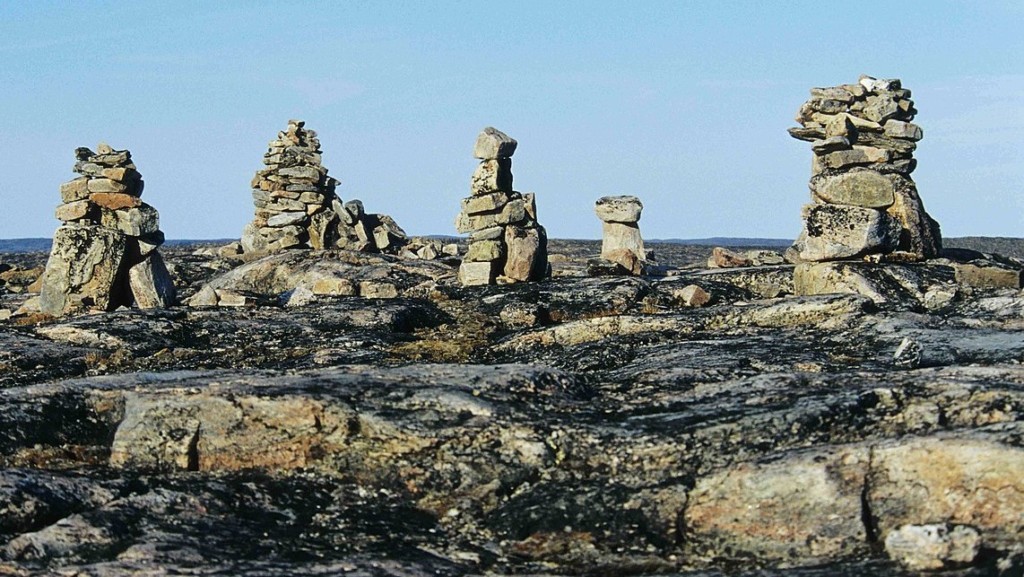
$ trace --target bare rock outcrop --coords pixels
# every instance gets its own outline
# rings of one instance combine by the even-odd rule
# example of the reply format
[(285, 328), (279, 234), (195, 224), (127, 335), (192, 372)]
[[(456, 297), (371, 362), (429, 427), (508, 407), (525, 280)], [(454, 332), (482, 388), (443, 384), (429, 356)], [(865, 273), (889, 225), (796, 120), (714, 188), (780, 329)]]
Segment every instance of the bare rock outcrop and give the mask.
[(116, 150), (101, 142), (96, 152), (84, 147), (76, 149), (75, 171), (82, 176), (61, 185), (62, 204), (56, 209), (56, 217), (64, 223), (55, 231), (51, 252), (41, 282), (39, 308), (45, 314), (56, 316), (87, 310), (108, 310), (134, 304), (141, 308), (160, 308), (172, 305), (176, 297), (174, 284), (157, 249), (164, 241), (156, 209), (142, 201), (143, 181), (128, 150)]
[(462, 200), (462, 209), (455, 222), (458, 233), (470, 233), (469, 246), (459, 270), (459, 278), (463, 285), (507, 284), (540, 280), (550, 275), (547, 259), (547, 233), (537, 221), (537, 213), (534, 194), (514, 191), (511, 163), (518, 142), (492, 127), (487, 127), (479, 135), (474, 147), (474, 156), (481, 160), (471, 179), (471, 196)]
[(911, 122), (917, 113), (909, 90), (903, 88), (899, 79), (877, 79), (863, 75), (857, 83), (811, 90), (811, 98), (801, 106), (796, 118), (802, 127), (788, 130), (794, 138), (811, 142), (814, 154), (810, 184), (812, 203), (803, 208), (804, 229), (788, 254), (793, 261), (827, 261), (882, 255), (891, 260), (918, 261), (935, 257), (941, 249), (940, 227), (926, 212), (910, 174), (917, 165), (913, 153), (923, 134), (921, 128)]

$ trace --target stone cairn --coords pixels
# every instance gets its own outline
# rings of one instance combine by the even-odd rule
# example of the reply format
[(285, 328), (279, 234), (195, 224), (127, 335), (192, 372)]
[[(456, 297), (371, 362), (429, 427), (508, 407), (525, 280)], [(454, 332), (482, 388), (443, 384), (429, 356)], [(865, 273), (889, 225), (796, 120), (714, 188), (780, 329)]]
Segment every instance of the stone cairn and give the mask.
[(634, 275), (643, 275), (646, 253), (638, 225), (643, 207), (639, 199), (634, 196), (607, 196), (599, 199), (595, 205), (595, 212), (602, 222), (603, 234), (601, 259), (614, 263), (620, 267), (619, 271)]
[(455, 223), (458, 233), (470, 233), (468, 250), (459, 269), (459, 280), (464, 285), (505, 284), (540, 280), (551, 275), (547, 259), (547, 240), (545, 228), (537, 222), (535, 198), (532, 193), (523, 194), (512, 190), (511, 158), (517, 148), (517, 141), (491, 127), (487, 127), (478, 136), (474, 149), (474, 157), (481, 160), (471, 179), (471, 196), (462, 200), (460, 212)]
[(171, 306), (175, 301), (175, 287), (157, 248), (165, 241), (160, 229), (158, 211), (140, 199), (144, 183), (127, 150), (115, 150), (101, 142), (95, 152), (85, 147), (77, 148), (74, 171), (81, 176), (60, 186), (62, 203), (56, 210), (56, 217), (64, 223), (55, 232), (50, 255), (43, 275), (40, 298), (41, 313), (57, 316), (85, 310), (109, 310), (134, 304), (140, 308), (159, 308)]
[(814, 153), (810, 183), (812, 203), (803, 207), (804, 230), (786, 255), (790, 261), (826, 261), (855, 258), (885, 259), (895, 261), (919, 261), (937, 256), (941, 248), (940, 226), (926, 212), (910, 174), (917, 164), (912, 155), (923, 134), (922, 129), (911, 122), (916, 114), (910, 90), (902, 88), (900, 80), (862, 76), (856, 84), (811, 89), (811, 98), (801, 106), (796, 119), (802, 126), (788, 130), (794, 138), (811, 142)]
[(256, 210), (254, 220), (245, 227), (240, 243), (245, 253), (267, 253), (292, 248), (316, 249), (337, 248), (374, 252), (397, 252), (408, 243), (407, 235), (390, 216), (366, 213), (361, 200), (342, 201), (335, 193), (340, 181), (327, 175), (328, 171), (321, 163), (321, 147), (315, 131), (306, 129), (302, 120), (290, 120), (287, 129), (270, 142), (263, 160), (265, 168), (258, 171), (252, 181), (252, 193)]

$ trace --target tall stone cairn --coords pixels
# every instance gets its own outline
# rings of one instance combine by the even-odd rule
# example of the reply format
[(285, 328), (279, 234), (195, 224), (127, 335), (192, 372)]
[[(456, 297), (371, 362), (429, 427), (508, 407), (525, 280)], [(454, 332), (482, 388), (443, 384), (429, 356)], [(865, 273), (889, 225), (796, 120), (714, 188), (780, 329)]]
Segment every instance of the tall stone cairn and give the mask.
[(315, 131), (305, 129), (303, 120), (289, 120), (286, 130), (278, 133), (277, 138), (270, 143), (263, 160), (265, 167), (257, 172), (252, 181), (252, 193), (256, 210), (254, 219), (243, 231), (242, 244), (245, 252), (273, 252), (288, 248), (324, 248), (331, 245), (333, 211), (331, 204), (338, 181), (327, 175), (327, 169), (322, 166), (320, 144)]
[(487, 127), (478, 136), (474, 149), (474, 157), (481, 160), (471, 179), (471, 195), (461, 201), (461, 211), (455, 222), (458, 233), (470, 233), (468, 250), (459, 269), (459, 280), (464, 285), (505, 284), (540, 280), (549, 276), (546, 230), (537, 221), (535, 198), (532, 193), (523, 194), (512, 189), (511, 158), (517, 148), (517, 141), (492, 127)]
[(360, 200), (342, 202), (335, 192), (340, 182), (327, 174), (328, 170), (321, 163), (321, 147), (315, 131), (307, 129), (303, 120), (289, 120), (287, 128), (271, 141), (263, 160), (265, 167), (257, 172), (251, 183), (255, 209), (254, 220), (245, 227), (241, 241), (245, 253), (268, 253), (290, 248), (317, 249), (339, 248), (372, 252), (396, 252), (409, 241), (407, 235), (389, 215), (366, 213)]
[(108, 310), (133, 304), (141, 308), (161, 308), (173, 305), (176, 297), (173, 282), (157, 249), (165, 240), (159, 228), (159, 216), (157, 210), (140, 200), (144, 184), (128, 150), (116, 150), (101, 142), (96, 152), (84, 147), (77, 148), (74, 171), (81, 176), (60, 186), (62, 203), (56, 210), (56, 216), (63, 224), (57, 229), (43, 277), (39, 308), (45, 315), (58, 316), (86, 310)]
[(902, 88), (900, 79), (877, 79), (863, 75), (856, 84), (811, 89), (811, 98), (801, 106), (796, 118), (802, 127), (788, 129), (792, 137), (812, 143), (813, 157), (810, 186), (812, 203), (803, 207), (804, 230), (786, 255), (792, 261), (826, 261), (867, 257), (898, 261), (919, 261), (937, 256), (942, 247), (939, 225), (926, 212), (911, 175), (917, 164), (912, 154), (923, 135), (922, 129), (911, 122), (917, 113), (909, 90)]

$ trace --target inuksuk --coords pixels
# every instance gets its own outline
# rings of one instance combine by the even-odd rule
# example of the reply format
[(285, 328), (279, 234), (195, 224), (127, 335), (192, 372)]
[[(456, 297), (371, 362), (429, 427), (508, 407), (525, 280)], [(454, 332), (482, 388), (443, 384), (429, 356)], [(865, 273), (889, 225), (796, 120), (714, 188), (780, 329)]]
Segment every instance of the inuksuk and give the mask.
[(937, 256), (941, 248), (940, 226), (926, 212), (910, 174), (917, 164), (912, 154), (923, 135), (922, 129), (911, 122), (917, 113), (909, 90), (902, 87), (899, 79), (877, 79), (863, 75), (856, 84), (811, 89), (811, 98), (801, 106), (796, 119), (802, 126), (788, 130), (792, 137), (812, 143), (813, 157), (810, 186), (812, 202), (803, 208), (804, 230), (786, 255), (790, 260), (815, 262), (859, 258), (898, 261), (919, 261)]
[(56, 210), (56, 217), (63, 223), (55, 233), (51, 250), (43, 276), (40, 298), (41, 313), (58, 316), (85, 310), (109, 310), (133, 304), (141, 308), (163, 308), (175, 303), (175, 286), (157, 249), (165, 238), (159, 227), (159, 216), (157, 210), (140, 200), (144, 184), (128, 150), (116, 150), (101, 142), (95, 152), (86, 147), (77, 148), (74, 171), (81, 176), (60, 186), (62, 203)]
[(455, 222), (458, 233), (470, 233), (469, 245), (459, 270), (459, 280), (464, 286), (535, 281), (549, 276), (546, 230), (537, 221), (535, 198), (533, 194), (513, 191), (511, 163), (518, 142), (492, 127), (487, 127), (478, 136), (474, 149), (474, 157), (481, 160), (471, 179), (471, 195), (462, 200), (460, 213)]
[(252, 181), (252, 194), (256, 210), (254, 218), (244, 229), (240, 245), (245, 253), (267, 253), (292, 248), (318, 249), (338, 248), (375, 252), (398, 252), (408, 241), (406, 234), (390, 216), (365, 212), (362, 202), (355, 200), (344, 202), (335, 194), (340, 182), (329, 175), (322, 163), (320, 142), (315, 131), (307, 129), (303, 120), (289, 120), (287, 128), (271, 141), (263, 160), (264, 168), (258, 171)]
[(602, 222), (603, 234), (601, 259), (617, 264), (620, 271), (635, 275), (643, 275), (646, 253), (638, 225), (643, 207), (639, 199), (634, 196), (607, 196), (598, 199), (595, 205), (595, 212)]

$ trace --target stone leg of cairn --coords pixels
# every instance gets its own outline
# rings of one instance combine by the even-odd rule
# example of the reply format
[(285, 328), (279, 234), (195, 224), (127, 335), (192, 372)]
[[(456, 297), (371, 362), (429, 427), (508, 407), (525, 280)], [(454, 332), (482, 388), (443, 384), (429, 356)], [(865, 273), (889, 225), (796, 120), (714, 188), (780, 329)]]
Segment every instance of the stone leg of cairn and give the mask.
[(409, 241), (407, 235), (389, 215), (367, 214), (359, 200), (344, 202), (336, 195), (339, 181), (327, 175), (328, 171), (321, 163), (321, 147), (315, 131), (306, 129), (302, 120), (290, 120), (285, 131), (279, 132), (276, 139), (270, 142), (263, 160), (265, 167), (257, 172), (252, 182), (254, 203), (256, 210), (254, 220), (245, 227), (240, 242), (245, 253), (268, 253), (290, 248), (317, 249), (339, 248), (373, 252), (398, 253)]
[(488, 126), (478, 137), (474, 149), (474, 156), (481, 160), (471, 179), (471, 195), (461, 201), (462, 209), (456, 220), (456, 228), (459, 233), (470, 233), (469, 246), (459, 270), (459, 280), (464, 286), (535, 281), (549, 276), (547, 257), (547, 239), (545, 230), (537, 221), (535, 198), (532, 193), (523, 194), (512, 190), (511, 158), (518, 142), (497, 130)]
[(793, 261), (824, 261), (864, 257), (874, 255), (893, 260), (923, 260), (937, 256), (941, 248), (940, 226), (926, 212), (910, 174), (917, 165), (912, 155), (923, 134), (921, 128), (911, 122), (916, 114), (910, 90), (904, 89), (898, 79), (885, 80), (862, 76), (858, 83), (811, 90), (811, 98), (801, 107), (796, 119), (803, 126), (789, 130), (792, 137), (811, 142), (814, 154), (810, 184), (813, 202), (803, 208), (804, 230), (786, 256)]
[(643, 206), (636, 196), (607, 196), (599, 199), (595, 205), (595, 212), (602, 222), (603, 234), (601, 258), (617, 264), (625, 271), (633, 275), (643, 275), (646, 253), (638, 225)]
[(159, 228), (159, 216), (156, 210), (141, 200), (143, 182), (127, 150), (118, 151), (101, 142), (96, 153), (85, 147), (76, 150), (77, 163), (73, 169), (81, 176), (61, 186), (62, 204), (56, 209), (56, 217), (64, 223), (55, 233), (51, 251), (42, 280), (40, 303), (41, 313), (58, 316), (87, 309), (106, 310), (134, 304), (142, 308), (161, 308), (173, 305), (176, 297), (173, 282), (157, 249), (165, 239)]

